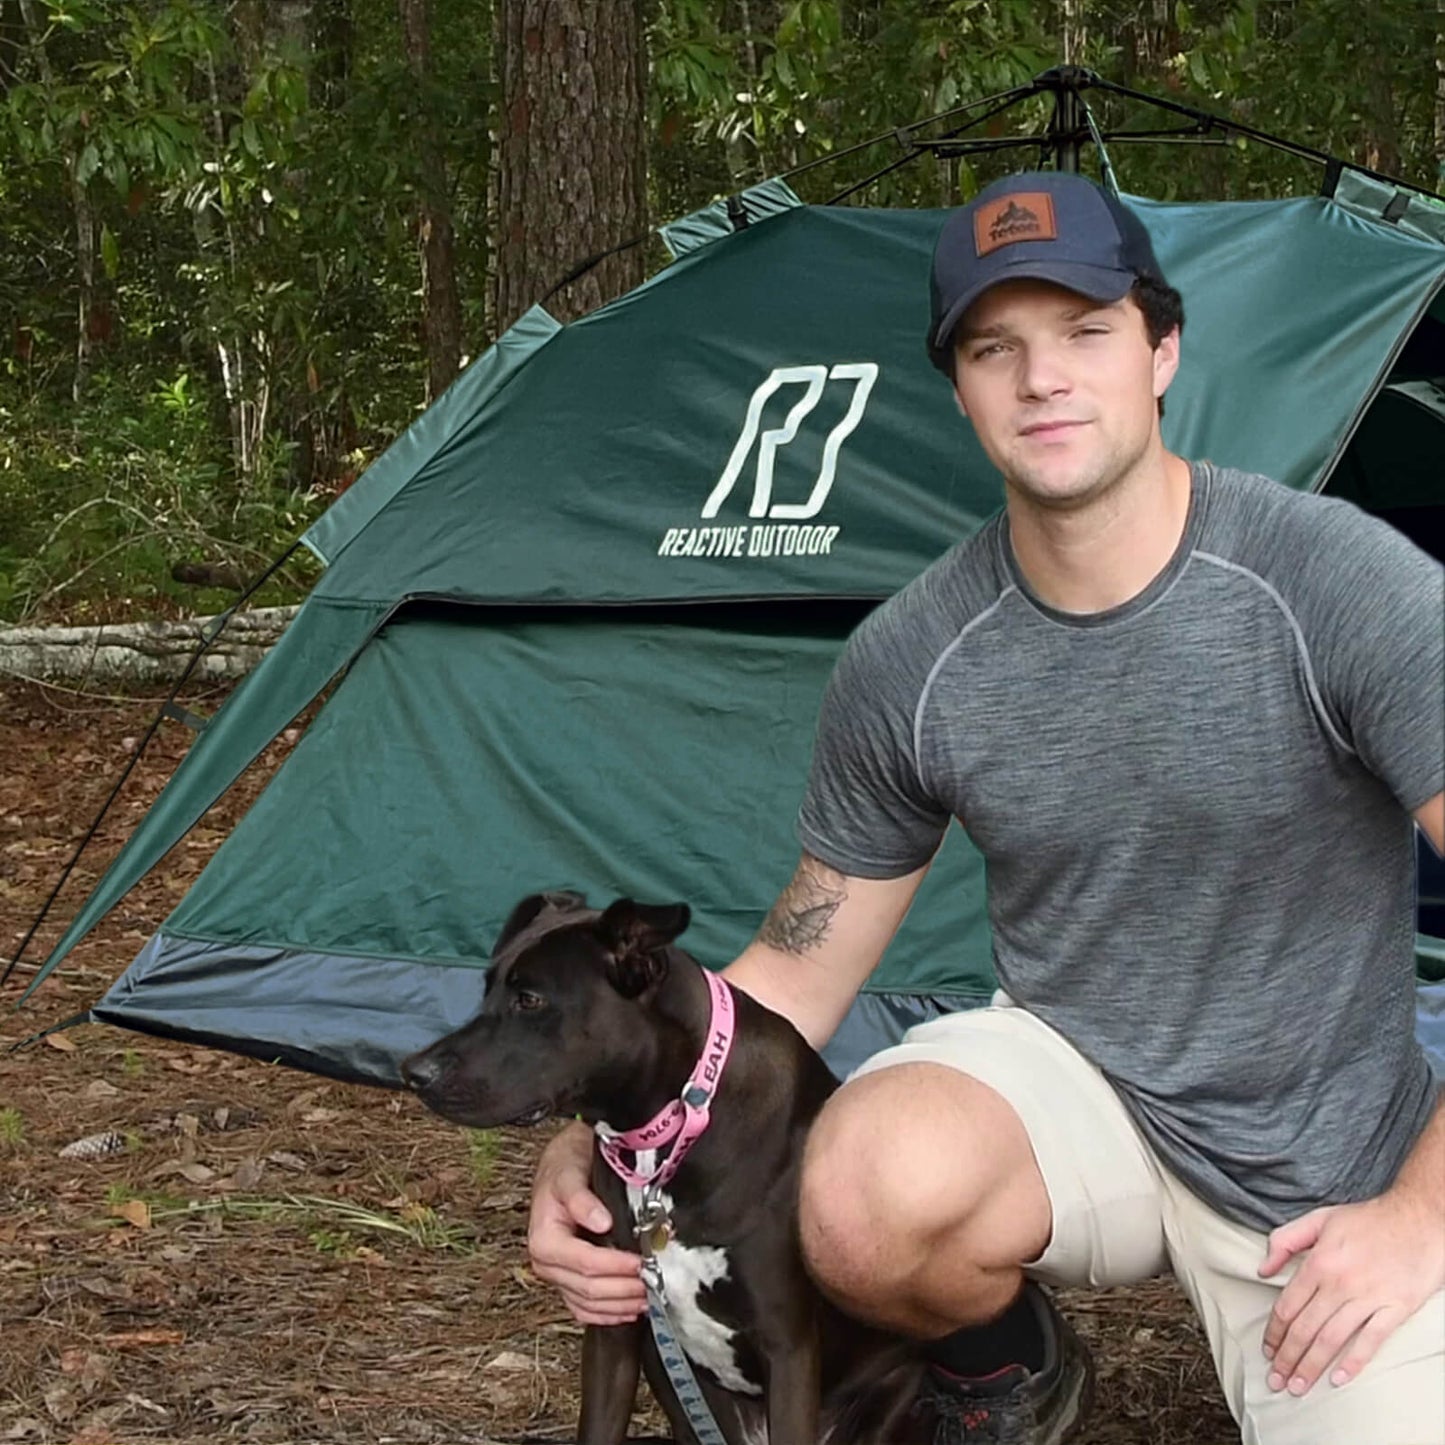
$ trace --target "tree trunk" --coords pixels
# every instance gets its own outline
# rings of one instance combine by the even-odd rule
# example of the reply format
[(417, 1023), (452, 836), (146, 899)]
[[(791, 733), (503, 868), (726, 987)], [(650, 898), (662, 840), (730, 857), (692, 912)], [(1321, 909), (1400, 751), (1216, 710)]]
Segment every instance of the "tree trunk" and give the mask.
[(87, 187), (79, 181), (76, 168), (78, 159), (72, 156), (68, 161), (69, 181), (76, 233), (78, 273), (77, 338), (75, 365), (72, 381), (72, 400), (78, 403), (84, 394), (91, 364), (91, 331), (95, 289), (95, 222)]
[(1363, 153), (1364, 164), (1369, 168), (1393, 176), (1400, 175), (1401, 168), (1398, 121), (1388, 67), (1388, 56), (1367, 53), (1368, 80), (1365, 88), (1367, 107)]
[[(226, 403), (233, 461), (238, 481), (244, 487), (251, 472), (244, 412), (246, 391), (244, 348), (239, 338), (216, 327), (212, 333)], [(215, 159), (218, 164), (226, 145), (220, 91), (214, 63), (208, 55), (206, 65), (212, 138), (216, 149)], [(232, 289), (237, 285), (237, 251), (234, 222), (228, 210), (218, 206), (228, 279)], [(192, 216), (198, 247), (204, 252), (212, 247), (214, 218), (209, 210), (197, 209)]]
[[(500, 0), (496, 7), (496, 62), (500, 79), (500, 113), (493, 162), (496, 238), (492, 315), (496, 332), (506, 328), (584, 259), (643, 234), (645, 227), (644, 39), (640, 0)], [(549, 300), (548, 307), (560, 320), (572, 320), (640, 283), (646, 274), (643, 247), (633, 246), (600, 262)]]
[[(247, 492), (256, 481), (269, 423), (274, 350), (273, 338), (266, 329), (258, 329), (247, 334), (239, 330), (216, 338), (217, 354), (230, 415), (234, 459), (241, 492)], [(241, 71), (228, 74), (225, 89), (228, 99), (239, 99), (273, 52), (291, 53), (303, 69), (313, 41), (313, 11), (317, 0), (234, 0), (230, 12), (231, 28)], [(229, 213), (225, 218), (225, 238), (232, 283), (237, 283), (237, 225)], [(215, 72), (209, 72), (213, 128), (219, 148), (223, 141), (223, 124)], [(258, 225), (252, 222), (253, 239), (259, 240)]]
[(244, 71), (249, 74), (255, 71), (270, 50), (278, 47), (294, 49), (300, 59), (312, 47), (314, 30), (312, 15), (316, 0), (232, 0), (233, 31)]
[(428, 101), (430, 62), (430, 30), (427, 0), (398, 0), (406, 53), (421, 99), (422, 130), (417, 142), (421, 166), (417, 220), (422, 287), (422, 320), (428, 364), (427, 402), (440, 395), (455, 379), (461, 360), (461, 316), (455, 265), (455, 244), (445, 170), (435, 132), (432, 108)]
[[(93, 305), (95, 281), (95, 230), (93, 210), (86, 185), (79, 180), (79, 157), (78, 148), (67, 153), (64, 160), (75, 228), (78, 277), (78, 304), (75, 366), (72, 379), (72, 401), (79, 403), (84, 392), (90, 367), (91, 339), (91, 313)], [(45, 38), (33, 0), (19, 0), (21, 16), (42, 82), (51, 94), (56, 93), (56, 77), (45, 47)]]
[(311, 47), (313, 52), (312, 73), (313, 89), (319, 104), (325, 109), (338, 110), (346, 99), (353, 67), (356, 27), (350, 0), (318, 0), (312, 19)]
[(1083, 65), (1087, 44), (1087, 19), (1085, 0), (1062, 0), (1062, 63), (1069, 65)]
[[(1158, 75), (1170, 48), (1175, 28), (1174, 0), (1146, 0), (1114, 21), (1114, 34), (1109, 34), (1108, 21), (1100, 22), (1108, 42), (1117, 38), (1120, 46), (1118, 62), (1122, 69), (1123, 83), (1130, 84), (1140, 78)], [(1080, 26), (1087, 22), (1086, 7), (1081, 0), (1064, 0), (1065, 14), (1077, 14)]]

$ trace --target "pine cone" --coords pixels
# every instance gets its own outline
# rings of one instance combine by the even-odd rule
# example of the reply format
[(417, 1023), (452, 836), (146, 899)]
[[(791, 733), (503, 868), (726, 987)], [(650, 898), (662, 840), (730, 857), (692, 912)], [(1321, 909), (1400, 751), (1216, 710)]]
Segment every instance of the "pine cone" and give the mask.
[(125, 1136), (115, 1130), (110, 1130), (83, 1138), (73, 1142), (59, 1151), (59, 1158), (64, 1159), (92, 1160), (122, 1151), (126, 1146)]

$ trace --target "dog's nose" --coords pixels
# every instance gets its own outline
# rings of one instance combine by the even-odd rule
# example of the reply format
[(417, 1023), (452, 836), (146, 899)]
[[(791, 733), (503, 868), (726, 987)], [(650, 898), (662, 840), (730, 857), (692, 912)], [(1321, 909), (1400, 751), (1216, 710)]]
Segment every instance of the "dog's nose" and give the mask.
[(422, 1092), (435, 1083), (441, 1072), (441, 1063), (427, 1050), (402, 1060), (400, 1071), (404, 1082), (412, 1091)]

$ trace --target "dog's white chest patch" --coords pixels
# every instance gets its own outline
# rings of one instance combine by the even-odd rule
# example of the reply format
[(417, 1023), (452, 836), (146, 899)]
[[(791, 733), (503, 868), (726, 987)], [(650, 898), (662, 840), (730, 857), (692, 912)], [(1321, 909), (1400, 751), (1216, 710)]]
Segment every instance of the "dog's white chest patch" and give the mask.
[(738, 1368), (733, 1343), (734, 1331), (705, 1312), (698, 1303), (701, 1290), (727, 1277), (729, 1270), (726, 1250), (704, 1246), (691, 1247), (674, 1238), (658, 1257), (666, 1293), (667, 1309), (681, 1345), (694, 1362), (707, 1368), (725, 1388), (744, 1394), (761, 1395), (761, 1387), (747, 1379)]
[[(674, 1235), (656, 1257), (662, 1277), (667, 1315), (680, 1344), (693, 1362), (705, 1368), (727, 1389), (747, 1395), (762, 1395), (761, 1385), (748, 1379), (739, 1368), (734, 1347), (735, 1331), (704, 1311), (699, 1300), (702, 1291), (728, 1277), (730, 1264), (726, 1250), (710, 1246), (691, 1246)], [(641, 1203), (641, 1192), (628, 1187), (629, 1203), (635, 1218)], [(670, 1215), (674, 1203), (664, 1190), (658, 1198)]]

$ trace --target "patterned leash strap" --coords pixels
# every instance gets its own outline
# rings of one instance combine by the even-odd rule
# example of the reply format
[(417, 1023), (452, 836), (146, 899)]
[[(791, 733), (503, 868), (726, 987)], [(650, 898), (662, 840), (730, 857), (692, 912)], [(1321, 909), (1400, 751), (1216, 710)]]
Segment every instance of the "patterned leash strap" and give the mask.
[(704, 1397), (686, 1353), (677, 1341), (660, 1294), (648, 1285), (648, 1316), (661, 1362), (676, 1397), (688, 1419), (700, 1445), (728, 1445)]
[(634, 1227), (639, 1239), (643, 1260), (641, 1272), (647, 1295), (648, 1317), (661, 1363), (676, 1397), (700, 1445), (728, 1445), (704, 1397), (687, 1354), (678, 1341), (666, 1308), (665, 1286), (657, 1254), (666, 1247), (671, 1235), (671, 1220), (650, 1190), (645, 1197)]

